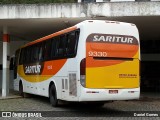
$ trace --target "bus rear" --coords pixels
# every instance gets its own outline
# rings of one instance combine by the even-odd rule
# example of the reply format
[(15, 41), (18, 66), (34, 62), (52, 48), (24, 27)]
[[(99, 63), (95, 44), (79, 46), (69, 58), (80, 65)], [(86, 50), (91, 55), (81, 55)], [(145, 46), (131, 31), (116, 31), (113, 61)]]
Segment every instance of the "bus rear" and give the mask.
[[(80, 101), (98, 101), (117, 100), (121, 100), (138, 99), (140, 94), (140, 84), (139, 65), (140, 59), (139, 40), (137, 28), (131, 24), (125, 23), (118, 23), (120, 24), (112, 23), (106, 23), (101, 21), (101, 22), (94, 25), (92, 27), (86, 38), (86, 57), (82, 60), (80, 65), (81, 73), (81, 83), (82, 85)], [(98, 30), (98, 25), (101, 26)], [(98, 31), (94, 30), (97, 29)], [(89, 25), (90, 26), (91, 22)]]

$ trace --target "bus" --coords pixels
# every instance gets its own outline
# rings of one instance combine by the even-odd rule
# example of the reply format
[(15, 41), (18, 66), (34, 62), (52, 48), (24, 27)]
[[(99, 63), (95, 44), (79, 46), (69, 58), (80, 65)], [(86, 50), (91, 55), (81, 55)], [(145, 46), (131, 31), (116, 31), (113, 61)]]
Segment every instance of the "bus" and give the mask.
[(14, 90), (19, 91), (22, 96), (24, 93), (28, 93), (48, 97), (52, 106), (57, 106), (62, 99), (62, 101), (79, 102), (99, 102), (104, 103), (108, 101), (123, 100), (128, 100), (139, 99), (140, 95), (140, 49), (139, 34), (136, 25), (129, 23), (115, 21), (97, 20), (86, 20), (73, 26), (52, 34), (46, 36), (26, 44), (17, 50), (15, 54), (14, 81)]

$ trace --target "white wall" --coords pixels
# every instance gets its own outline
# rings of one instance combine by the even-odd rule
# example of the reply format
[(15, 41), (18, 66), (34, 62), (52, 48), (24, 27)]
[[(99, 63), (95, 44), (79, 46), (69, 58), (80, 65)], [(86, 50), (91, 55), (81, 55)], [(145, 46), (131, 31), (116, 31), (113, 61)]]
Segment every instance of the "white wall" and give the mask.
[(72, 18), (83, 17), (81, 18), (88, 17), (92, 17), (101, 16), (105, 17), (120, 16), (120, 17), (125, 16), (159, 16), (160, 14), (160, 2), (106, 2), (102, 3), (88, 3), (82, 4), (78, 3), (56, 4), (23, 4), (15, 5), (17, 4), (4, 5), (0, 5), (0, 19), (18, 19), (25, 18), (23, 19), (32, 18)]

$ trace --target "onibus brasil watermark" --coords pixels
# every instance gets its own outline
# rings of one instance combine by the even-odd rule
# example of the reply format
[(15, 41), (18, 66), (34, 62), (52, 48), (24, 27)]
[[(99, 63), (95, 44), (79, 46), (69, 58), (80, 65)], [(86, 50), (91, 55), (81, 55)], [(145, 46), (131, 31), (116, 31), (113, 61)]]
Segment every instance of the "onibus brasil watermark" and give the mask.
[(159, 117), (160, 115), (160, 111), (103, 111), (103, 110), (98, 112), (94, 110), (91, 111), (93, 112), (87, 111), (5, 111), (1, 112), (0, 117), (15, 118), (32, 118), (49, 117)]
[(39, 112), (2, 112), (2, 117), (19, 117), (17, 118), (22, 117), (22, 118), (29, 117), (38, 117), (36, 118), (42, 117), (42, 114)]

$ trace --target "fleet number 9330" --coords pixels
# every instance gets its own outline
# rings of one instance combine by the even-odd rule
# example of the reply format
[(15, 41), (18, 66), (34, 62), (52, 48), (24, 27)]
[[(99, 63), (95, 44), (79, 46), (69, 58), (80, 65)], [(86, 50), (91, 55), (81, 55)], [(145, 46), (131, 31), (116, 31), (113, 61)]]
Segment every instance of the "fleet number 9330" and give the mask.
[(99, 57), (106, 57), (107, 56), (107, 52), (99, 52), (93, 51), (89, 51), (88, 54), (88, 56)]

